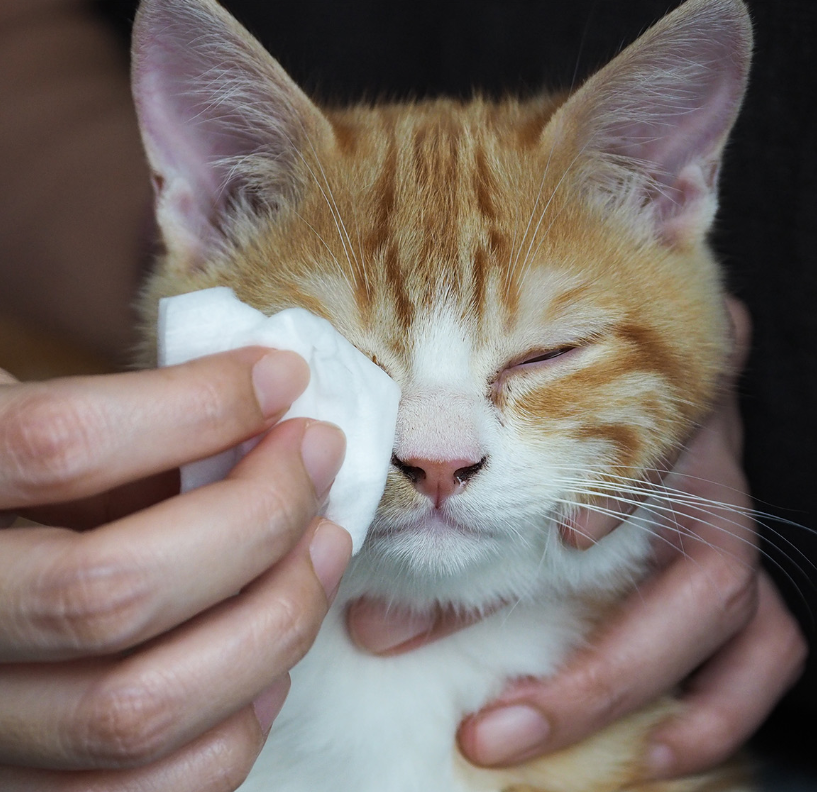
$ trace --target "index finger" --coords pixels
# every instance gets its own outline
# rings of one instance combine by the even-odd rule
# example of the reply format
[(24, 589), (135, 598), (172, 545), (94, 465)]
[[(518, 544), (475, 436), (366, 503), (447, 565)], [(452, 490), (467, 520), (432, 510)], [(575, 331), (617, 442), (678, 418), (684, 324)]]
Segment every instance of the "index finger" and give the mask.
[(101, 376), (68, 378), (41, 383), (0, 385), (0, 458), (5, 460), (0, 472), (0, 510), (74, 500), (214, 454), (266, 430), (277, 421), (308, 383), (309, 371), (303, 359), (293, 353), (255, 348), (246, 348), (203, 358), (183, 365), (163, 369)]

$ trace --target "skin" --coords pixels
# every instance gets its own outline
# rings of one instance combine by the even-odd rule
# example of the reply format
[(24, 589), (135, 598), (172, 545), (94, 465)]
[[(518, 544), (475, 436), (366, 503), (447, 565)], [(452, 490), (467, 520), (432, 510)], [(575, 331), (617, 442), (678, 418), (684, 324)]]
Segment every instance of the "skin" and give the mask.
[[(709, 515), (705, 524), (692, 513), (678, 515), (686, 536), (666, 535), (654, 573), (603, 626), (588, 647), (574, 654), (559, 674), (548, 680), (512, 680), (501, 697), (463, 722), (458, 737), (463, 755), (479, 766), (504, 766), (549, 753), (578, 741), (672, 689), (680, 687), (684, 710), (653, 732), (645, 778), (668, 778), (707, 769), (731, 755), (759, 726), (801, 672), (808, 649), (804, 637), (768, 576), (759, 565), (755, 525), (749, 516)], [(684, 476), (678, 486), (692, 493), (744, 509), (752, 508), (741, 466), (742, 432), (734, 381), (729, 381), (723, 399), (677, 460), (675, 470)], [(358, 601), (348, 612), (349, 631), (358, 645), (374, 654), (391, 655), (410, 650), (467, 626), (470, 620), (445, 612), (420, 616), (401, 615), (378, 601)], [(617, 527), (617, 520), (587, 513), (563, 528), (563, 540), (584, 550)], [(735, 332), (734, 372), (741, 371), (749, 347), (750, 323), (746, 309), (735, 300), (727, 301)]]
[[(351, 540), (344, 529), (314, 516), (343, 459), (345, 440), (336, 426), (304, 420), (277, 422), (308, 381), (307, 364), (293, 354), (250, 348), (202, 359), (183, 366), (155, 371), (20, 384), (3, 371), (0, 389), (0, 519), (0, 687), (0, 787), (4, 790), (168, 790), (233, 790), (245, 778), (289, 689), (288, 671), (310, 647), (351, 555)], [(268, 430), (266, 437), (224, 481), (178, 496), (178, 466)], [(8, 528), (16, 514), (45, 525)]]

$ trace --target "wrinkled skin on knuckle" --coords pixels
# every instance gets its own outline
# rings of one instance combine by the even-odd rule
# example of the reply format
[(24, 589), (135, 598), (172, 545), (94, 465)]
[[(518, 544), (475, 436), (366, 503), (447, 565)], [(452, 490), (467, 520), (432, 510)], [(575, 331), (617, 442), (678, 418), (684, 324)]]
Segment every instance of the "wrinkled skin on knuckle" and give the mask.
[(270, 645), (275, 645), (281, 672), (290, 670), (307, 652), (315, 640), (324, 612), (319, 606), (314, 592), (307, 590), (307, 586), (293, 586), (284, 592), (280, 592), (271, 603), (267, 616), (253, 637), (254, 648), (263, 655), (269, 653)]
[(277, 481), (275, 486), (267, 487), (262, 499), (261, 506), (268, 521), (272, 518), (280, 528), (280, 531), (293, 543), (303, 532), (305, 528), (316, 512), (316, 504), (313, 492), (302, 485), (298, 490), (299, 481), (295, 480)]
[(246, 478), (240, 483), (246, 488), (246, 496), (242, 500), (248, 510), (245, 519), (254, 523), (274, 525), (276, 530), (267, 532), (266, 536), (274, 549), (280, 546), (282, 538), (287, 546), (292, 546), (301, 535), (318, 509), (312, 488), (290, 470), (286, 475), (276, 476), (259, 482), (257, 478)]
[(186, 402), (187, 407), (207, 426), (218, 426), (229, 414), (226, 408), (223, 390), (217, 383), (207, 380), (198, 380), (194, 389), (187, 395)]
[(203, 749), (203, 755), (197, 756), (197, 763), (201, 768), (201, 782), (196, 788), (198, 792), (234, 792), (247, 778), (257, 757), (260, 748), (257, 728), (253, 729), (248, 718), (242, 718), (242, 727), (237, 733), (218, 731)]
[(49, 648), (82, 654), (103, 654), (117, 651), (132, 645), (151, 613), (153, 594), (149, 576), (123, 554), (115, 556), (98, 556), (80, 546), (63, 555), (42, 572), (28, 596), (26, 618)]
[[(183, 399), (178, 400), (174, 408), (182, 414), (182, 420), (188, 424), (192, 415), (195, 422), (197, 431), (219, 437), (223, 436), (228, 426), (231, 434), (239, 434), (256, 428), (260, 421), (260, 413), (255, 402), (247, 399), (237, 397), (235, 381), (225, 376), (217, 380), (199, 375), (194, 379), (185, 379)], [(188, 377), (188, 372), (165, 369), (168, 377)]]
[[(720, 600), (720, 617), (724, 626), (724, 631), (732, 633), (746, 625), (757, 612), (759, 597), (758, 576), (756, 567), (724, 553), (716, 556), (706, 569), (708, 581), (704, 579), (704, 584), (709, 586), (709, 598), (714, 593)], [(702, 592), (703, 597), (708, 592)]]
[(168, 682), (154, 675), (143, 679), (101, 680), (86, 693), (76, 711), (74, 721), (69, 725), (67, 738), (74, 747), (76, 754), (96, 767), (118, 769), (144, 766), (158, 759), (172, 747), (173, 728), (177, 717), (177, 704), (168, 693), (170, 686)]
[(74, 484), (94, 472), (96, 463), (106, 445), (106, 419), (103, 413), (92, 403), (55, 390), (35, 389), (6, 408), (0, 416), (0, 453), (15, 470), (17, 482), (27, 497), (43, 497), (47, 503), (55, 501)]
[(594, 723), (598, 729), (613, 721), (627, 711), (627, 703), (630, 691), (625, 685), (615, 684), (605, 664), (598, 661), (592, 661), (582, 664), (580, 671), (574, 672), (571, 681), (571, 700), (575, 703), (570, 711), (585, 713), (580, 720), (585, 723)]

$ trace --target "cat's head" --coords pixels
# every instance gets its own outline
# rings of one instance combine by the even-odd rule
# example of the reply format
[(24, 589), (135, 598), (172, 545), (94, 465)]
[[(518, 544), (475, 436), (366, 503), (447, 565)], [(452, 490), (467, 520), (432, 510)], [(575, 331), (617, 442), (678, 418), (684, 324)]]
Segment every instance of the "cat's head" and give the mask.
[(167, 251), (143, 301), (149, 325), (159, 296), (229, 284), (241, 299), (269, 313), (297, 304), (325, 317), (399, 383), (403, 392), (389, 483), (357, 572), (371, 589), (479, 603), (492, 598), (518, 596), (545, 582), (606, 586), (643, 550), (637, 529), (609, 543), (607, 551), (578, 554), (559, 545), (557, 525), (573, 507), (635, 484), (650, 468), (660, 467), (693, 430), (715, 395), (729, 347), (720, 276), (705, 241), (716, 210), (716, 182), (723, 149), (744, 91), (751, 44), (749, 20), (740, 0), (688, 0), (570, 96), (522, 101), (433, 101), (319, 110), (251, 37), (213, 0), (143, 0), (134, 32), (134, 85), (145, 144), (155, 176), (158, 217)]

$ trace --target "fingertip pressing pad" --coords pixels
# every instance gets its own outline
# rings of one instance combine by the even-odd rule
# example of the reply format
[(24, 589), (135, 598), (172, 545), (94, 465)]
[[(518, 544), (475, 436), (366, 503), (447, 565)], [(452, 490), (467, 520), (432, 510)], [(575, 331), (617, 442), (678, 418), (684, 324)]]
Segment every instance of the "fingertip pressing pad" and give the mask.
[[(331, 489), (323, 513), (349, 531), (355, 553), (360, 549), (385, 487), (393, 446), (400, 393), (399, 386), (381, 369), (337, 332), (329, 322), (301, 308), (287, 309), (269, 317), (239, 300), (229, 287), (217, 287), (162, 299), (159, 307), (158, 338), (159, 366), (180, 364), (202, 356), (245, 346), (258, 345), (296, 352), (307, 361), (311, 374), (309, 385), (283, 418), (307, 417), (336, 424), (344, 431), (347, 441), (346, 457)], [(256, 443), (256, 438), (212, 457), (182, 467), (182, 492), (225, 477), (233, 467)]]

